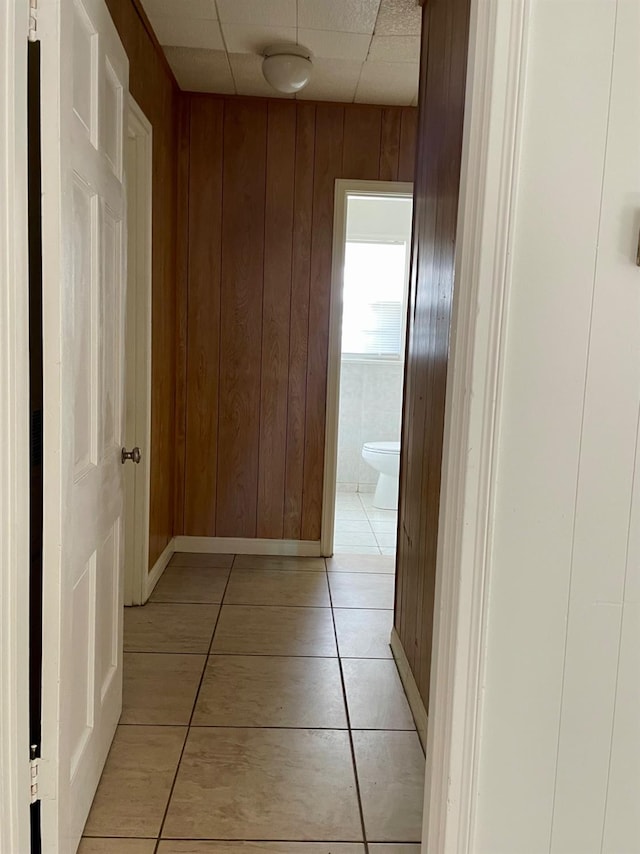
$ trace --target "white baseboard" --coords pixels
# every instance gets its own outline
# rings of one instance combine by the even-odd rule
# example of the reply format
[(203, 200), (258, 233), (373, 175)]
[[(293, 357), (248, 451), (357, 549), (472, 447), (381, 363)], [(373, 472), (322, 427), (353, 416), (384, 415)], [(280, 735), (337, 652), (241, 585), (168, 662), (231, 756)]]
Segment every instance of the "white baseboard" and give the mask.
[(222, 554), (296, 556), (307, 556), (314, 557), (321, 556), (320, 541), (304, 541), (248, 538), (198, 537), (181, 535), (175, 537), (173, 541), (175, 552)]
[(175, 545), (175, 538), (172, 538), (148, 574), (146, 579), (144, 603), (146, 603), (167, 566), (171, 558), (176, 550)]
[(394, 626), (391, 634), (390, 645), (416, 725), (417, 731), (424, 750), (426, 751), (427, 723), (427, 713), (400, 639)]

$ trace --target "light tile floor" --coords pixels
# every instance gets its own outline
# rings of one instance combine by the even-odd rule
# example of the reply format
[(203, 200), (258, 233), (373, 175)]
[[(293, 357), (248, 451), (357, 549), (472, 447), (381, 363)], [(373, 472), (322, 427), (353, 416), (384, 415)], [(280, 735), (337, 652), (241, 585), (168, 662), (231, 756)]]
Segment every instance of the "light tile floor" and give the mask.
[(373, 493), (361, 492), (340, 492), (336, 493), (334, 550), (336, 554), (387, 555), (396, 555), (397, 511), (377, 509), (373, 505)]
[(125, 609), (124, 711), (85, 830), (79, 854), (418, 854), (421, 827), (424, 757), (388, 644), (392, 622), (394, 561), (391, 556), (342, 554), (330, 559), (183, 555), (175, 555), (146, 607)]

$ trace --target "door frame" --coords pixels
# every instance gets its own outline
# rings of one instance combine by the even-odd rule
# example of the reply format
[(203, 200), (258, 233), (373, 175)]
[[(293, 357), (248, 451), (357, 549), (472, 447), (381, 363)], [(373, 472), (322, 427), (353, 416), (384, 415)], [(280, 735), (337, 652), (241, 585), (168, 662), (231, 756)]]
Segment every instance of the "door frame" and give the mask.
[(30, 783), (29, 772), (29, 498), (30, 484), (29, 451), (29, 325), (27, 154), (27, 40), (29, 21), (29, 3), (22, 0), (0, 6), (0, 612), (0, 816), (0, 851), (30, 851), (29, 800)]
[(483, 709), (483, 685), (488, 621), (487, 592), (491, 579), (492, 547), (491, 532), (497, 475), (494, 451), (499, 440), (498, 420), (501, 404), (505, 325), (511, 274), (511, 254), (526, 69), (528, 26), (532, 0), (472, 0), (457, 241), (454, 300), (446, 403), (435, 598), (422, 850), (431, 854), (472, 854), (479, 785), (477, 761)]
[(343, 272), (345, 252), (347, 215), (347, 202), (349, 194), (395, 197), (413, 196), (413, 182), (343, 179), (335, 179), (331, 291), (330, 304), (327, 377), (327, 390), (321, 535), (321, 555), (327, 557), (333, 555), (335, 503), (337, 483), (337, 469), (341, 351)]
[[(134, 442), (142, 445), (142, 458), (139, 465), (126, 475), (134, 473), (135, 477), (125, 477), (125, 556), (124, 605), (140, 605), (146, 602), (151, 592), (149, 581), (149, 521), (150, 517), (151, 451), (152, 265), (153, 130), (150, 122), (135, 100), (129, 95), (127, 142), (134, 147), (135, 166), (132, 176), (127, 175), (127, 195), (136, 194), (135, 223), (128, 217), (127, 234), (133, 227), (137, 238), (134, 245), (134, 252), (128, 254), (127, 305), (132, 284), (132, 274), (135, 274), (135, 359), (133, 365), (125, 365), (125, 385), (133, 377), (134, 393)], [(125, 436), (128, 431), (129, 413), (125, 415)], [(130, 397), (128, 388), (125, 396)]]

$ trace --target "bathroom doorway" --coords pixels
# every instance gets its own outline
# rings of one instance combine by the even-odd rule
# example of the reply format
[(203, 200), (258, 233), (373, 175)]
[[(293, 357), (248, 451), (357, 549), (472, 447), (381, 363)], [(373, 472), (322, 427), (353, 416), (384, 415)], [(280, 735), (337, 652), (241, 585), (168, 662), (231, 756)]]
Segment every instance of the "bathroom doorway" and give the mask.
[(395, 556), (404, 359), (413, 198), (411, 184), (394, 182), (336, 181), (333, 266), (322, 545), (324, 555)]

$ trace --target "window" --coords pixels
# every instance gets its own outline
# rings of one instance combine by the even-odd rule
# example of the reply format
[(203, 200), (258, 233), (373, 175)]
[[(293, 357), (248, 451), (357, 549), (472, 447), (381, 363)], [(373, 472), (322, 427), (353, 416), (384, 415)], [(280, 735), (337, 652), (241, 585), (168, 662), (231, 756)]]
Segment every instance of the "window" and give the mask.
[(342, 354), (348, 358), (359, 358), (402, 359), (404, 354), (404, 339), (408, 244), (403, 241), (371, 242), (347, 240), (345, 248), (343, 299)]

